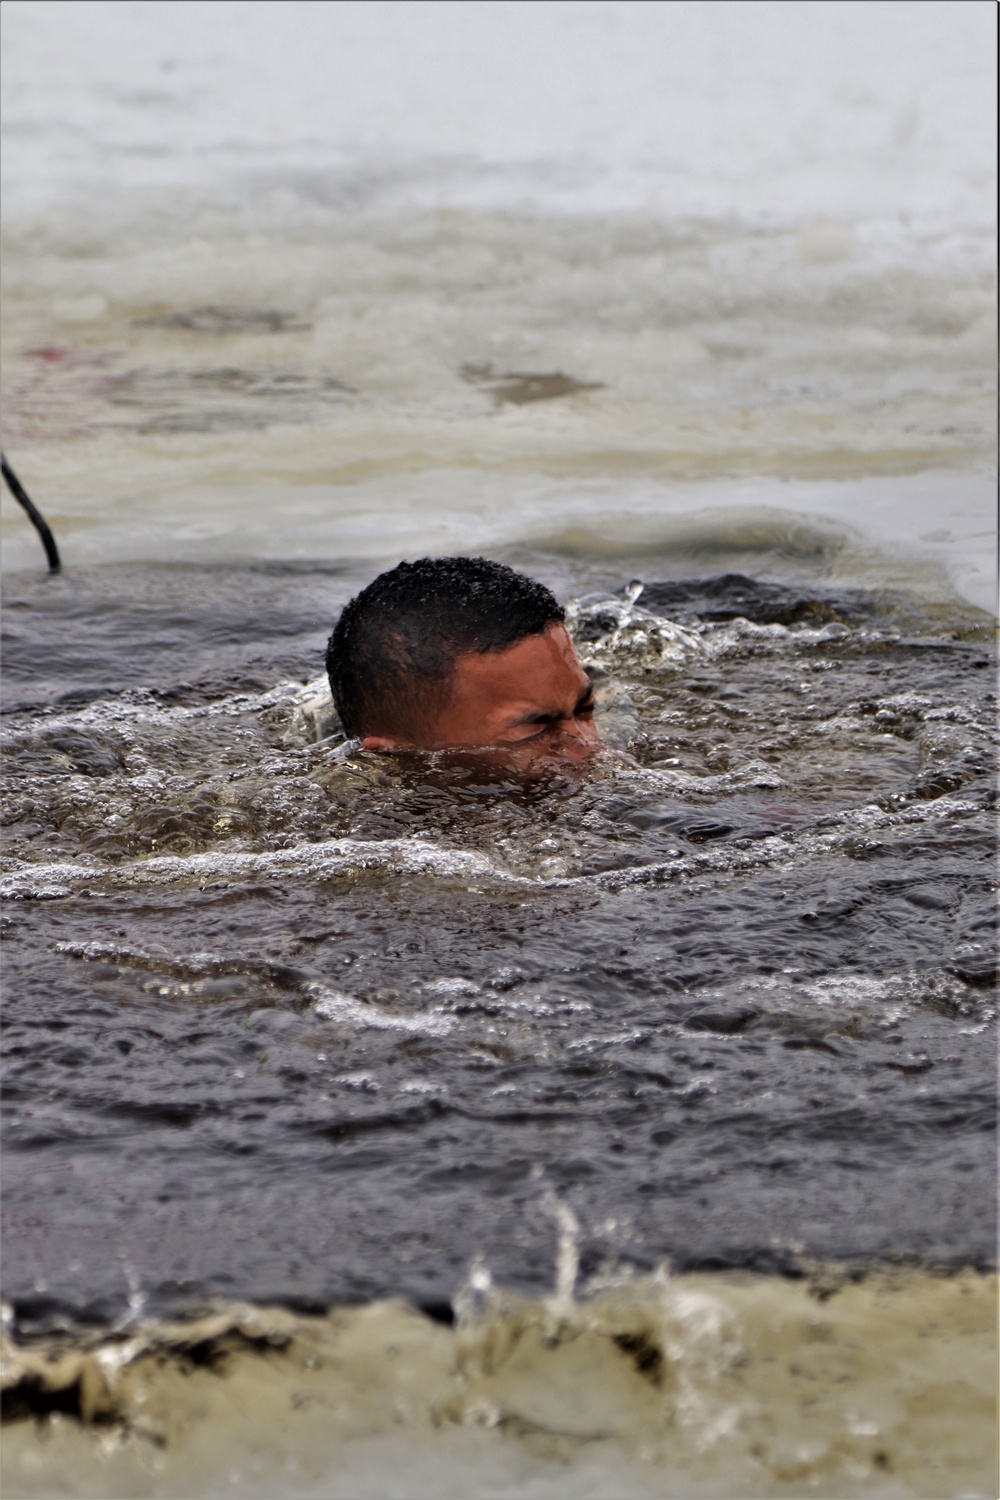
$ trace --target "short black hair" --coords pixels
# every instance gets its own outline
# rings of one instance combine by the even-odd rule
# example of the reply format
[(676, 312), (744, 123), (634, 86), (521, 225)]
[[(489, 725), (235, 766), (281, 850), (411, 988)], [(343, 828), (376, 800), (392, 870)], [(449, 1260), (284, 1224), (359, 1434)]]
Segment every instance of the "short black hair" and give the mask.
[(330, 638), (326, 653), (326, 665), (334, 701), (347, 735), (390, 734), (419, 742), (422, 729), (448, 702), (458, 655), (502, 651), (564, 619), (566, 614), (552, 593), (543, 585), (498, 562), (479, 557), (447, 557), (402, 563), (379, 576), (346, 605)]

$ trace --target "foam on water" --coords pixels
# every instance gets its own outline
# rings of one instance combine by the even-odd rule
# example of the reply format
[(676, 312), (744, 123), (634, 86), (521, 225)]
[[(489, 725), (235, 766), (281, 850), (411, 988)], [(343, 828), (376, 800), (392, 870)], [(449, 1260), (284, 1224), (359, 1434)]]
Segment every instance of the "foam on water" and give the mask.
[(10, 898), (68, 893), (82, 882), (99, 881), (123, 887), (186, 881), (245, 880), (261, 874), (293, 879), (297, 874), (318, 881), (382, 870), (400, 874), (431, 874), (463, 880), (477, 878), (504, 879), (504, 874), (476, 853), (438, 848), (424, 840), (413, 838), (385, 841), (334, 840), (265, 854), (205, 854), (182, 858), (165, 856), (123, 866), (75, 865), (36, 866), (11, 872), (3, 882), (0, 895)]

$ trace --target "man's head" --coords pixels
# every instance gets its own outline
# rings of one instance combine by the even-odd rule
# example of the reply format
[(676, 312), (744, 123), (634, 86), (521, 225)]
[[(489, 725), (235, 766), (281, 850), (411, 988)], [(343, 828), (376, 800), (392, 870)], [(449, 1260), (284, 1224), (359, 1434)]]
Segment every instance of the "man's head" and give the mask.
[(326, 660), (333, 696), (346, 731), (373, 749), (509, 746), (527, 761), (546, 755), (579, 760), (596, 745), (591, 684), (579, 664), (564, 624), (564, 611), (547, 588), (501, 564), (482, 558), (452, 557), (404, 563), (377, 578), (345, 607), (328, 644)]

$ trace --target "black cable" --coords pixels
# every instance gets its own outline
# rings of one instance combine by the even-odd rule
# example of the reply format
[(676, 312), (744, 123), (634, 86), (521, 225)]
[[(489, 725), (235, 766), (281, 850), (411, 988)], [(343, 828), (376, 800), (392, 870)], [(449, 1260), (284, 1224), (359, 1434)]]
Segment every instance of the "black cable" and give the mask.
[(61, 572), (61, 562), (55, 539), (46, 521), (29, 497), (4, 456), (0, 453), (0, 464), (3, 478), (14, 497), (24, 509), (40, 536), (48, 561), (50, 573), (55, 574)]

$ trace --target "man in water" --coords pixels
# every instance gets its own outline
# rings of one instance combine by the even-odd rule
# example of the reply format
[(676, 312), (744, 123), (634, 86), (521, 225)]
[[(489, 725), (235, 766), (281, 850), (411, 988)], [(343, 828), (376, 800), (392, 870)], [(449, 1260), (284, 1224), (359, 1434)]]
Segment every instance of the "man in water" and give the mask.
[(565, 612), (547, 588), (501, 564), (482, 558), (451, 557), (404, 563), (376, 578), (346, 606), (330, 639), (325, 659), (334, 701), (347, 735), (361, 739), (365, 749), (377, 751), (455, 747), (501, 750), (519, 767), (541, 760), (582, 761), (598, 748), (592, 685), (579, 662), (564, 623)]

